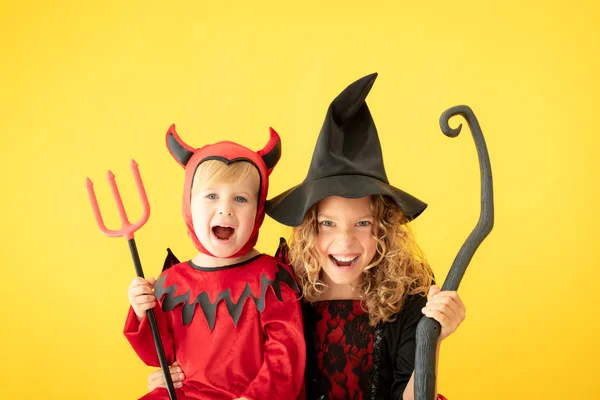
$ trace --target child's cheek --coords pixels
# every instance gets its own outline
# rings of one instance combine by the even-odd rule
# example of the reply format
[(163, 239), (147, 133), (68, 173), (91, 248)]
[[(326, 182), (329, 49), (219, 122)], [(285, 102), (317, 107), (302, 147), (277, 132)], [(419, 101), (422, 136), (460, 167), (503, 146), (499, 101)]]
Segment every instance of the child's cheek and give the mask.
[(328, 248), (334, 236), (331, 232), (326, 229), (320, 229), (316, 237), (316, 249), (319, 256), (323, 257), (327, 257), (328, 253)]
[(334, 229), (332, 228), (321, 228), (318, 233), (316, 237), (317, 243), (319, 243), (323, 245), (330, 242), (335, 238)]
[(372, 244), (376, 242), (375, 238), (373, 237), (373, 233), (371, 229), (364, 229), (364, 228), (355, 233), (355, 237), (359, 239), (361, 243)]

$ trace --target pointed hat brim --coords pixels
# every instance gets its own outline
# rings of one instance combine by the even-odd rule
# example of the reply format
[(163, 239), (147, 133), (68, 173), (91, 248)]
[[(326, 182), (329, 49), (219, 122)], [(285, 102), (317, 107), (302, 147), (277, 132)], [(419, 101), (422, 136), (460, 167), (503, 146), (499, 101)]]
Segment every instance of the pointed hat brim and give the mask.
[(361, 175), (343, 175), (327, 177), (322, 179), (304, 182), (286, 191), (266, 202), (265, 208), (268, 215), (277, 221), (288, 226), (299, 226), (310, 208), (323, 199), (330, 196), (338, 196), (348, 198), (358, 198), (377, 194), (390, 197), (399, 207), (409, 221), (415, 219), (427, 208), (427, 204), (406, 192), (372, 177)]

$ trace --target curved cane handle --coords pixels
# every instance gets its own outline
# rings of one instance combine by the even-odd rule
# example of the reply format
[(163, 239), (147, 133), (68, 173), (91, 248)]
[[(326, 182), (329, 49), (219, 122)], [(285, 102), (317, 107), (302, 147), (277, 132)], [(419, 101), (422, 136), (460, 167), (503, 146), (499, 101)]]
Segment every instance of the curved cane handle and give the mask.
[[(478, 154), (481, 177), (481, 211), (479, 221), (459, 251), (442, 286), (442, 290), (456, 291), (475, 252), (479, 246), (491, 231), (494, 223), (493, 185), (491, 167), (486, 144), (479, 124), (473, 112), (467, 105), (453, 107), (445, 111), (440, 118), (440, 126), (443, 133), (450, 137), (456, 137), (461, 132), (462, 124), (456, 129), (449, 128), (449, 119), (454, 116), (461, 115), (466, 119), (473, 136)], [(416, 341), (417, 341), (415, 367), (415, 400), (433, 400), (435, 392), (435, 385), (436, 349), (441, 327), (437, 321), (427, 317), (423, 317), (417, 326)]]

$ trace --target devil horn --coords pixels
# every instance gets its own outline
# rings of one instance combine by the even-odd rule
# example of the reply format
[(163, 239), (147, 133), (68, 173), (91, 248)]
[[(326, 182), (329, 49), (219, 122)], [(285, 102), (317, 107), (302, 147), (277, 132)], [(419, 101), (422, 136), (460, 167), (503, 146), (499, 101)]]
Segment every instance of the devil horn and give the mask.
[(261, 157), (265, 163), (270, 174), (271, 172), (278, 162), (281, 156), (281, 140), (277, 132), (273, 128), (269, 128), (270, 130), (270, 138), (268, 142), (265, 147), (261, 150), (257, 152)]
[(170, 153), (177, 162), (184, 167), (185, 167), (188, 162), (194, 153), (192, 148), (183, 142), (177, 133), (175, 129), (175, 123), (169, 129), (166, 136), (166, 143)]

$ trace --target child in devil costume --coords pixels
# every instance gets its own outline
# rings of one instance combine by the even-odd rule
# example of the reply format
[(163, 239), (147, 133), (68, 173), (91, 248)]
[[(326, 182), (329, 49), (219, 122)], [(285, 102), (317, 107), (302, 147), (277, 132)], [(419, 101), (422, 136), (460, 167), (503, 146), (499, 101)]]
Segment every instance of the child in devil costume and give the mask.
[[(196, 149), (184, 144), (172, 125), (167, 134), (167, 146), (171, 154), (185, 170), (182, 210), (188, 233), (199, 253), (189, 261), (166, 265), (158, 280), (135, 278), (128, 291), (131, 306), (123, 332), (137, 354), (149, 366), (160, 366), (145, 310), (154, 309), (167, 361), (170, 365), (176, 361), (187, 378), (176, 386), (178, 399), (295, 399), (302, 395), (306, 348), (303, 335), (302, 312), (298, 296), (299, 290), (290, 268), (273, 257), (260, 253), (254, 249), (265, 213), (264, 208), (267, 195), (269, 175), (279, 160), (281, 149), (279, 136), (272, 128), (270, 139), (263, 151), (255, 152), (233, 142), (221, 142)], [(168, 399), (166, 389), (157, 388), (142, 398), (147, 399)], [(170, 252), (167, 260), (175, 260)]]

